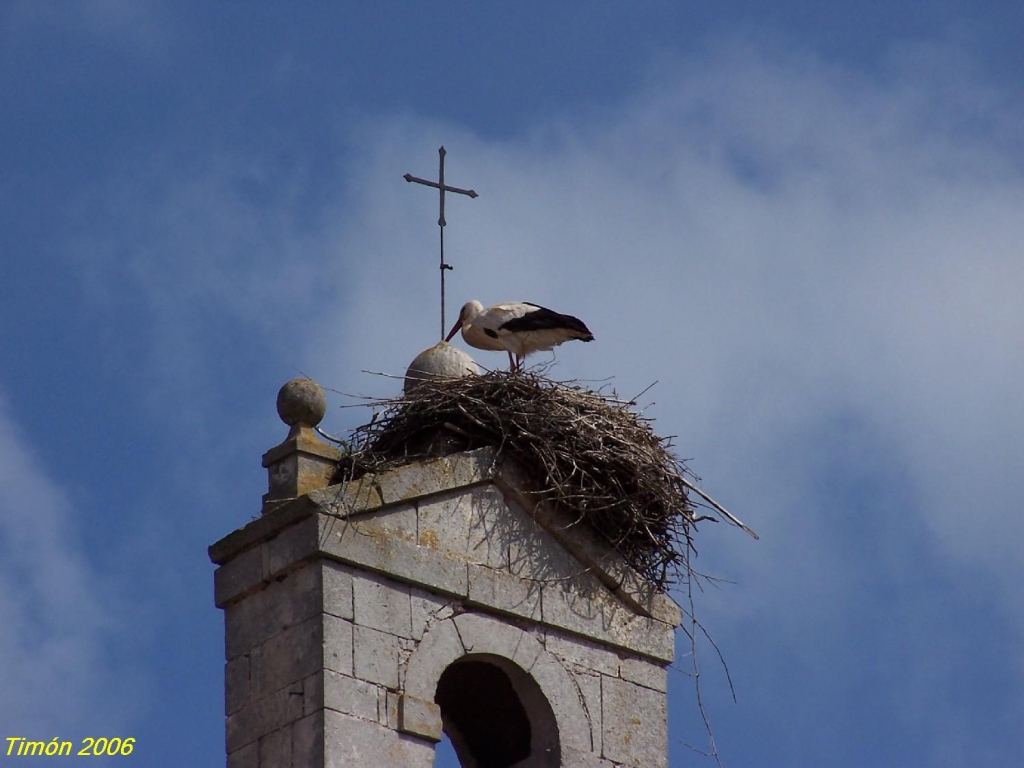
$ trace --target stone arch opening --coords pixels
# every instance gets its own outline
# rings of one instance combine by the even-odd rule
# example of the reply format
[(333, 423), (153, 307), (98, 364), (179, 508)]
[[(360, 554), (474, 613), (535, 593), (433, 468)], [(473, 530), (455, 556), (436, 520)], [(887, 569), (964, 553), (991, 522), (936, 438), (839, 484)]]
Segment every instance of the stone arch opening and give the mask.
[(435, 700), (441, 711), (442, 723), (463, 768), (557, 768), (562, 763), (558, 729), (552, 708), (535, 680), (517, 665), (505, 658), (489, 654), (469, 654), (448, 665), (438, 681)]

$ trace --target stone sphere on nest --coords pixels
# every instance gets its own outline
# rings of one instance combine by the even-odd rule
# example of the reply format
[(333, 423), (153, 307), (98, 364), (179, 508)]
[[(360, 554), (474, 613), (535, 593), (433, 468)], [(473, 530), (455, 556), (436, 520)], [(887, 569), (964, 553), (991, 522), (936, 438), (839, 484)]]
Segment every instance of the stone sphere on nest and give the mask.
[(296, 378), (283, 385), (278, 393), (277, 402), (277, 411), (282, 421), (290, 427), (298, 424), (302, 424), (311, 427), (317, 426), (322, 420), (326, 412), (327, 403), (325, 393), (318, 383), (308, 378)]
[(419, 354), (408, 367), (405, 378), (404, 390), (405, 394), (412, 394), (418, 381), (428, 379), (456, 378), (480, 374), (479, 368), (473, 359), (463, 351), (443, 341)]

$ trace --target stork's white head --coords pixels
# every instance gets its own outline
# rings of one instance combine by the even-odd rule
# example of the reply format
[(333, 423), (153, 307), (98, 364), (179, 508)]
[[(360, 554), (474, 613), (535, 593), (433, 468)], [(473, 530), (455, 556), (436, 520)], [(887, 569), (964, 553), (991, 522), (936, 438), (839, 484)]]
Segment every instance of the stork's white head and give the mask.
[(476, 300), (472, 300), (463, 305), (458, 319), (451, 329), (445, 340), (446, 342), (451, 340), (455, 335), (481, 313), (484, 309), (482, 303)]

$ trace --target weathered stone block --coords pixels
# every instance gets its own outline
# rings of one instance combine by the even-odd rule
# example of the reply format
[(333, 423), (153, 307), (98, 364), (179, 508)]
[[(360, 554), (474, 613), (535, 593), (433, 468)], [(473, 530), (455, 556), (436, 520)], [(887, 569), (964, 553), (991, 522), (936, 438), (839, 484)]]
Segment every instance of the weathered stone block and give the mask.
[(308, 499), (322, 508), (324, 512), (335, 518), (345, 518), (353, 514), (361, 513), (381, 507), (383, 502), (377, 487), (375, 475), (366, 475), (356, 480), (337, 483), (326, 488), (309, 492)]
[(508, 531), (509, 521), (512, 519), (503, 495), (495, 485), (490, 483), (473, 488), (470, 492), (471, 506), (467, 545), (467, 556), (471, 562), (505, 570), (509, 569), (509, 542), (511, 538)]
[(267, 540), (262, 544), (263, 572), (263, 580), (268, 580), (295, 568), (297, 564), (312, 558), (318, 552), (318, 519), (314, 516), (309, 516), (282, 530), (274, 537)]
[(398, 696), (398, 707), (397, 712), (398, 720), (397, 727), (399, 731), (421, 737), (436, 742), (440, 741), (442, 736), (442, 723), (440, 711), (440, 707), (432, 701), (423, 700), (407, 694)]
[(617, 768), (617, 766), (609, 760), (604, 759), (593, 753), (568, 747), (562, 747), (562, 753), (561, 768)]
[(603, 756), (614, 761), (645, 768), (664, 768), (667, 764), (667, 713), (665, 696), (655, 691), (621, 680), (605, 677), (602, 681), (603, 711)]
[(405, 768), (431, 768), (434, 763), (434, 745), (432, 741), (397, 732), (375, 723), (351, 717), (329, 710), (324, 710), (325, 768), (350, 768), (354, 766), (377, 767), (391, 766)]
[(326, 710), (320, 709), (304, 717), (292, 725), (292, 761), (295, 768), (325, 768), (325, 750), (324, 727)]
[(411, 600), (409, 587), (375, 575), (365, 574), (353, 577), (354, 623), (402, 637), (412, 637)]
[(229, 751), (227, 755), (227, 768), (260, 768), (259, 763), (259, 743), (255, 741), (233, 751)]
[(385, 708), (382, 714), (381, 723), (392, 729), (398, 729), (398, 706), (399, 694), (384, 689), (380, 689), (384, 694), (384, 702)]
[(325, 668), (350, 677), (353, 673), (353, 624), (345, 620), (326, 614), (323, 617), (323, 655)]
[(349, 620), (353, 620), (353, 592), (351, 571), (344, 566), (329, 560), (319, 560), (317, 565), (321, 570), (323, 611), (334, 616)]
[(559, 739), (563, 747), (571, 747), (582, 750), (592, 750), (594, 742), (601, 740), (593, 734), (594, 719), (589, 717), (581, 696), (581, 692), (573, 677), (553, 656), (540, 650), (534, 663), (528, 669), (530, 675), (540, 687), (557, 720)]
[(509, 570), (514, 575), (539, 581), (565, 580), (587, 571), (587, 567), (579, 562), (529, 515), (516, 501), (508, 506), (508, 518), (504, 524), (504, 534), (507, 539), (509, 548)]
[(282, 530), (308, 517), (315, 512), (315, 507), (308, 498), (304, 497), (284, 503), (273, 511), (251, 521), (239, 529), (229, 534), (208, 548), (208, 553), (212, 562), (222, 566), (244, 551), (267, 540)]
[(265, 512), (273, 510), (281, 501), (302, 496), (313, 490), (325, 487), (329, 482), (340, 454), (338, 449), (321, 441), (310, 426), (297, 423), (292, 426), (288, 439), (264, 453), (262, 463), (267, 469), (269, 490), (263, 497)]
[(430, 701), (435, 695), (438, 680), (448, 665), (462, 657), (466, 652), (456, 626), (454, 618), (448, 618), (433, 625), (424, 635), (417, 651), (404, 661), (403, 678), (403, 687), (405, 692)]
[(250, 658), (248, 654), (243, 654), (225, 663), (225, 715), (229, 715), (237, 711), (247, 701), (250, 691)]
[(522, 579), (492, 568), (470, 564), (468, 568), (469, 586), (469, 601), (503, 613), (507, 613), (539, 621), (541, 617), (541, 587), (538, 583)]
[(547, 624), (601, 640), (607, 640), (607, 630), (610, 625), (613, 613), (624, 609), (602, 596), (603, 586), (591, 575), (583, 575), (570, 581), (545, 583), (542, 589), (542, 609), (543, 621)]
[(412, 632), (412, 638), (416, 640), (422, 639), (424, 632), (435, 623), (450, 617), (453, 611), (451, 601), (424, 590), (413, 587), (410, 591), (410, 597)]
[(489, 478), (493, 453), (489, 448), (477, 451), (411, 464), (377, 476), (375, 480), (384, 504), (391, 504), (414, 498), (420, 498), (433, 494), (482, 482)]
[(601, 678), (599, 674), (576, 673), (570, 672), (573, 681), (578, 690), (582, 700), (590, 726), (591, 750), (597, 754), (601, 754), (603, 735), (602, 716), (602, 699)]
[(377, 476), (376, 481), (384, 505), (397, 503), (411, 499), (419, 498), (445, 490), (452, 483), (449, 469), (441, 461), (429, 461), (410, 464)]
[(324, 704), (326, 708), (376, 722), (379, 720), (379, 687), (355, 678), (345, 676), (326, 670), (323, 676)]
[(225, 610), (225, 652), (228, 660), (257, 646), (272, 636), (321, 612), (321, 594), (318, 574), (311, 567), (304, 567), (268, 584), (266, 588), (250, 595), (245, 599), (227, 606)]
[(674, 600), (665, 594), (658, 591), (656, 587), (642, 577), (622, 560), (618, 553), (614, 553), (614, 562), (609, 566), (607, 559), (602, 563), (608, 566), (608, 576), (619, 586), (614, 591), (619, 598), (639, 612), (675, 627), (680, 625), (683, 615), (682, 610)]
[(501, 620), (479, 613), (457, 615), (453, 620), (466, 653), (491, 653), (512, 660), (526, 671), (530, 671), (543, 648), (532, 633), (517, 627), (511, 627)]
[(633, 614), (627, 610), (613, 614), (607, 633), (608, 642), (642, 655), (668, 663), (674, 659), (675, 645), (674, 627), (657, 620)]
[(647, 660), (641, 659), (626, 658), (621, 661), (620, 668), (620, 678), (660, 692), (667, 692), (667, 671), (665, 667)]
[(254, 697), (236, 712), (226, 718), (226, 741), (227, 751), (231, 752), (303, 717), (303, 705), (304, 697), (302, 683), (297, 683), (258, 698)]
[(418, 522), (415, 504), (407, 503), (396, 505), (386, 506), (377, 510), (353, 515), (337, 524), (342, 527), (351, 527), (365, 535), (416, 544)]
[(398, 689), (399, 637), (366, 627), (355, 626), (353, 639), (354, 645), (354, 674), (357, 678), (378, 684), (393, 690)]
[(492, 479), (496, 471), (495, 456), (495, 448), (486, 447), (455, 455), (447, 456), (440, 460), (447, 464), (449, 473), (453, 483), (452, 487), (468, 486)]
[(284, 630), (253, 650), (250, 659), (251, 663), (250, 682), (253, 695), (260, 696), (307, 677), (322, 667), (323, 659), (323, 614), (319, 614), (302, 623)]
[(599, 645), (589, 640), (574, 636), (564, 636), (553, 630), (546, 632), (545, 647), (570, 669), (585, 672), (594, 672), (615, 677), (618, 673), (620, 659), (618, 654), (606, 646)]
[(398, 579), (432, 588), (454, 595), (465, 596), (468, 589), (466, 563), (446, 556), (431, 549), (384, 535), (370, 526), (341, 526), (325, 539), (324, 549), (332, 557), (346, 563), (391, 575)]
[(254, 546), (244, 551), (217, 569), (214, 574), (214, 587), (215, 603), (217, 607), (222, 608), (262, 585), (263, 578), (262, 563), (262, 552), (260, 546)]
[[(501, 470), (495, 477), (495, 483), (504, 493), (511, 509), (517, 510), (540, 527), (584, 568), (590, 571), (621, 600), (637, 613), (658, 619), (674, 626), (678, 626), (682, 612), (673, 601), (655, 589), (632, 569), (617, 551), (610, 547), (603, 537), (568, 510), (549, 503), (537, 503), (536, 497), (529, 492), (530, 480), (515, 465), (503, 465)], [(516, 567), (516, 556), (513, 552), (512, 565)], [(527, 539), (532, 542), (536, 535), (532, 535)]]
[(260, 766), (273, 766), (277, 768), (292, 768), (292, 734), (290, 725), (262, 737), (259, 741), (259, 758)]
[(501, 530), (507, 517), (501, 513), (506, 509), (500, 490), (490, 484), (440, 493), (418, 502), (418, 544), (436, 551), (456, 554), (470, 561), (501, 567), (507, 567), (507, 544)]
[(470, 521), (472, 514), (472, 505), (471, 496), (464, 489), (438, 494), (417, 504), (418, 525), (417, 544), (439, 552), (449, 551), (464, 556), (468, 548)]
[(674, 659), (674, 629), (665, 623), (636, 614), (620, 602), (594, 577), (587, 574), (569, 582), (545, 584), (542, 589), (542, 614), (544, 623), (637, 653), (665, 661)]
[(322, 669), (315, 672), (311, 675), (303, 680), (303, 717), (324, 708), (324, 678), (325, 674), (336, 674), (327, 670)]

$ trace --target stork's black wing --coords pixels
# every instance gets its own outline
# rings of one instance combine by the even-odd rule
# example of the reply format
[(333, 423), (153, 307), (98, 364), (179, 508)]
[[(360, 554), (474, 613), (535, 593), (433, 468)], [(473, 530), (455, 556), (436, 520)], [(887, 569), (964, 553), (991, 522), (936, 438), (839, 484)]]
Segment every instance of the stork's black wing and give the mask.
[(568, 329), (592, 338), (592, 333), (583, 321), (573, 316), (559, 313), (538, 305), (529, 304), (537, 308), (521, 317), (510, 320), (502, 324), (501, 329), (512, 333), (519, 332), (561, 329)]

